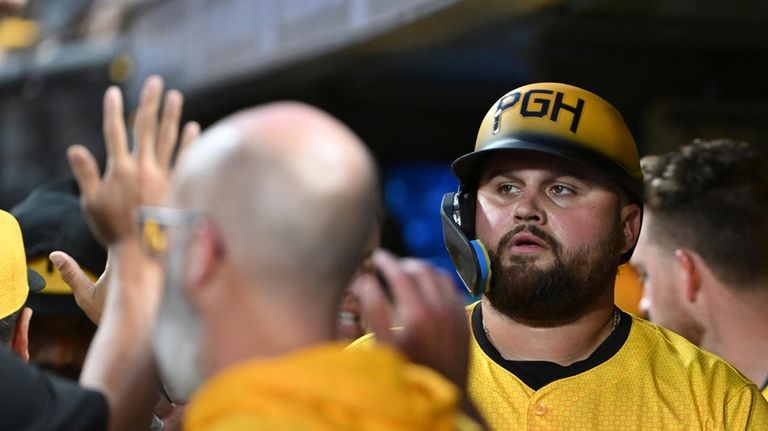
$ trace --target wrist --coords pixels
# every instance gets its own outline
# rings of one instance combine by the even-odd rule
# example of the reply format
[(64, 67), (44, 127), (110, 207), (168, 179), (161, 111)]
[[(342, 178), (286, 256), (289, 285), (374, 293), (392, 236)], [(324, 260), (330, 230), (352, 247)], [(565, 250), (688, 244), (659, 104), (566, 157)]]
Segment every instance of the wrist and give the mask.
[(107, 282), (110, 284), (107, 295), (105, 315), (109, 313), (120, 315), (122, 319), (129, 319), (140, 325), (142, 321), (149, 323), (153, 321), (155, 312), (159, 303), (162, 284), (162, 272), (159, 262), (147, 256), (142, 250), (138, 240), (134, 238), (117, 243), (110, 249), (112, 274)]

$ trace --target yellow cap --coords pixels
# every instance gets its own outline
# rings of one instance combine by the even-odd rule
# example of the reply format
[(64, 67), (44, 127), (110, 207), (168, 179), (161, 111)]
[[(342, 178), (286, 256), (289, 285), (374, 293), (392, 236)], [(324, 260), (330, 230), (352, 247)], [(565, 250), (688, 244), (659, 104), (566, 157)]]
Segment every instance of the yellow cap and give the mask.
[(577, 162), (600, 171), (617, 181), (625, 190), (633, 202), (642, 203), (643, 181), (636, 144), (622, 117), (616, 109), (602, 98), (590, 92), (574, 86), (558, 83), (534, 83), (514, 89), (497, 100), (482, 120), (474, 151), (457, 159), (452, 166), (454, 172), (464, 184), (472, 184), (477, 181), (483, 161), (488, 154), (498, 151), (523, 150), (547, 153)]
[(29, 290), (25, 252), (20, 228), (18, 223), (12, 215), (4, 211), (0, 210), (0, 256), (0, 318), (4, 318), (19, 310), (24, 304), (27, 298)]

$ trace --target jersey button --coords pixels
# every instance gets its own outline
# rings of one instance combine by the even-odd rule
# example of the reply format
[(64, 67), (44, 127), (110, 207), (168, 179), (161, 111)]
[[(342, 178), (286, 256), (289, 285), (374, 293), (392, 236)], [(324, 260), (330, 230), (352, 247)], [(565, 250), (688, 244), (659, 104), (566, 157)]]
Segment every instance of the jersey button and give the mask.
[(543, 403), (540, 402), (536, 404), (535, 409), (535, 414), (538, 416), (542, 416), (546, 414), (547, 412), (547, 406)]

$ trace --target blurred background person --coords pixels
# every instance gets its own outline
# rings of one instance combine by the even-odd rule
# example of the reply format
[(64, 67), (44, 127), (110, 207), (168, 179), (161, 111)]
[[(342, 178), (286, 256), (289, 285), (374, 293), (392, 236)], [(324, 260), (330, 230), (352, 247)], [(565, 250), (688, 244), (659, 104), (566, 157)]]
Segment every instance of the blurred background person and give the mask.
[(30, 290), (40, 290), (45, 284), (41, 276), (36, 276), (27, 268), (21, 231), (17, 222), (10, 213), (0, 210), (0, 340), (4, 346), (0, 348), (0, 398), (4, 399), (0, 409), (3, 414), (3, 429), (16, 430), (38, 429), (43, 430), (69, 430), (82, 431), (106, 429), (108, 410), (107, 400), (101, 393), (83, 388), (74, 383), (43, 372), (26, 364), (29, 358), (27, 348), (28, 326), (33, 311), (24, 305)]
[(12, 208), (11, 212), (19, 222), (24, 239), (28, 266), (44, 277), (46, 284), (45, 289), (29, 297), (28, 302), (35, 315), (30, 324), (30, 359), (36, 365), (62, 376), (77, 380), (96, 326), (77, 305), (71, 290), (47, 256), (54, 251), (62, 251), (73, 257), (83, 269), (83, 275), (93, 283), (104, 270), (106, 262), (106, 250), (96, 241), (87, 225), (80, 206), (79, 193), (75, 179), (70, 177), (47, 184), (38, 188), (23, 201)]
[[(382, 190), (378, 190), (379, 197), (376, 202), (375, 215), (375, 220), (371, 230), (369, 239), (365, 246), (361, 261), (352, 278), (342, 298), (337, 318), (337, 336), (338, 340), (352, 341), (372, 331), (367, 318), (362, 311), (366, 308), (362, 302), (366, 300), (366, 284), (373, 282), (377, 283), (381, 282), (381, 274), (376, 268), (373, 257), (375, 252), (381, 248), (383, 231), (388, 220), (385, 211)], [(392, 292), (388, 292), (390, 301)]]
[(676, 151), (657, 156), (647, 156), (642, 161), (646, 187), (643, 228), (632, 261), (642, 280), (644, 289), (642, 307), (652, 321), (675, 331), (701, 347), (717, 354), (732, 364), (751, 380), (768, 396), (768, 243), (768, 155), (765, 147), (752, 143), (728, 139), (696, 140)]
[(355, 272), (342, 298), (337, 318), (337, 338), (340, 340), (352, 341), (371, 331), (365, 316), (362, 313), (363, 308), (360, 303), (362, 292), (362, 285), (370, 280), (369, 275), (375, 275), (376, 271), (373, 260), (374, 253), (379, 247), (381, 240), (381, 225), (378, 220), (372, 229), (370, 239), (366, 245), (362, 260)]

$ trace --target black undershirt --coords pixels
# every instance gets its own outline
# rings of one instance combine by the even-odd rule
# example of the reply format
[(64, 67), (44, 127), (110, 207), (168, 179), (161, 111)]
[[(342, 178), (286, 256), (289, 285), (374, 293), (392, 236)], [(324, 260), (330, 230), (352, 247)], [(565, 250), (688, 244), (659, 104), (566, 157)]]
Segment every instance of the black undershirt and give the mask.
[(628, 338), (632, 323), (632, 319), (630, 315), (620, 310), (620, 321), (616, 328), (609, 335), (587, 359), (565, 366), (545, 361), (515, 361), (504, 359), (494, 346), (489, 341), (483, 328), (482, 307), (479, 303), (473, 310), (471, 319), (474, 336), (480, 347), (494, 362), (512, 373), (533, 390), (537, 390), (548, 384), (557, 380), (573, 376), (589, 370), (603, 363), (615, 355), (620, 349)]

